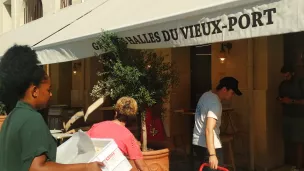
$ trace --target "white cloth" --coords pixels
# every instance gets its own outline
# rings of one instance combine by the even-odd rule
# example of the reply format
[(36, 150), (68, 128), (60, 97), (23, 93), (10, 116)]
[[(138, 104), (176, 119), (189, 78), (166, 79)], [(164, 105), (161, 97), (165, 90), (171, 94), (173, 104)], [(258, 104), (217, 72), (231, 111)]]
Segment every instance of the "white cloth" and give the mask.
[(193, 145), (199, 145), (197, 146), (207, 147), (206, 144), (205, 130), (206, 126), (207, 119), (208, 117), (216, 119), (216, 125), (214, 131), (213, 130), (214, 136), (214, 144), (215, 148), (222, 148), (222, 144), (221, 144), (219, 136), (220, 134), (220, 130), (222, 111), (222, 105), (220, 100), (217, 95), (212, 92), (213, 91), (208, 91), (201, 96), (197, 105), (195, 115), (195, 123), (193, 133)]

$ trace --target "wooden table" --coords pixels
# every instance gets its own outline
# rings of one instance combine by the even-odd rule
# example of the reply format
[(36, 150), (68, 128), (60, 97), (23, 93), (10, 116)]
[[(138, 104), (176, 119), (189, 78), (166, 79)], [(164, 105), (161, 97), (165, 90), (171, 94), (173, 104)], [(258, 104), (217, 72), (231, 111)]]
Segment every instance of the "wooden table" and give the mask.
[[(190, 116), (191, 121), (191, 128), (189, 132), (190, 136), (189, 143), (190, 141), (190, 156), (193, 156), (192, 145), (193, 134), (194, 122), (195, 110), (191, 109), (189, 110), (185, 110), (181, 109), (179, 110), (175, 110), (174, 113), (176, 113), (180, 114), (184, 116)], [(226, 127), (224, 129), (223, 133), (228, 130), (229, 125), (231, 126), (233, 130), (233, 134), (236, 133), (236, 129), (232, 121), (233, 121), (231, 116), (231, 112), (235, 110), (232, 108), (223, 108), (222, 113), (222, 117), (225, 116), (223, 117), (227, 116), (228, 118), (228, 123)]]
[(65, 133), (61, 133), (63, 132), (59, 133), (52, 133), (52, 136), (57, 140), (57, 144), (58, 146), (63, 143), (63, 140), (68, 138), (72, 137), (73, 134)]
[[(230, 125), (232, 129), (232, 133), (233, 135), (236, 134), (237, 130), (235, 125), (234, 124), (232, 117), (232, 115), (231, 115), (234, 110), (233, 108), (223, 108), (222, 115), (223, 118), (222, 119), (226, 118), (224, 117), (228, 117), (228, 122), (225, 128), (224, 129), (223, 127), (221, 132), (229, 134), (227, 131)], [(224, 126), (226, 125), (221, 125)]]
[[(230, 124), (231, 128), (232, 126), (233, 133), (236, 133), (236, 128), (233, 122), (233, 120), (231, 116), (231, 112), (235, 111), (234, 110), (233, 108), (223, 108), (222, 113), (222, 117), (226, 117), (227, 115), (228, 119), (228, 123), (224, 129), (223, 129), (224, 131), (222, 132), (226, 132)], [(174, 113), (176, 113), (188, 116), (194, 116), (195, 114), (195, 110), (191, 109), (190, 110), (186, 110), (180, 109), (182, 110), (175, 110)]]

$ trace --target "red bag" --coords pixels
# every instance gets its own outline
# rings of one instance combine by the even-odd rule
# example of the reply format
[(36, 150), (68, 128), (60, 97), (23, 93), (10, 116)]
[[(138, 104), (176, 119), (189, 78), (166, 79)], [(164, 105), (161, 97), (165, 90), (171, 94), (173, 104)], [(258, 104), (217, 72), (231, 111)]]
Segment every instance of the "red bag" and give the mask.
[[(204, 167), (207, 167), (211, 166), (207, 163), (203, 163), (200, 167), (199, 171), (202, 171)], [(223, 167), (218, 166), (217, 170), (225, 171), (229, 171), (229, 170)]]

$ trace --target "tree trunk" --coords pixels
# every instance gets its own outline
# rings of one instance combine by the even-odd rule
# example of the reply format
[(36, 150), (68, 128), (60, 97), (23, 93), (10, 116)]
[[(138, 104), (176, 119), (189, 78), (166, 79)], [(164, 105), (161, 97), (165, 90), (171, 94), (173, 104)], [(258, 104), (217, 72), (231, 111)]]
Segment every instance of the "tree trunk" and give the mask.
[(142, 143), (142, 151), (147, 151), (147, 130), (146, 126), (145, 113), (142, 113), (141, 120), (142, 137), (143, 142)]

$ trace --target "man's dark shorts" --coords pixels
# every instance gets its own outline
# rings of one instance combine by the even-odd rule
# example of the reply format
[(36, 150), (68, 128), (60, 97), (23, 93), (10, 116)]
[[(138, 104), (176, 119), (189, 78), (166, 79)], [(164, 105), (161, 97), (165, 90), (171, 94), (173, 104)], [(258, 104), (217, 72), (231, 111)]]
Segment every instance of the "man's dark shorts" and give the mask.
[[(209, 163), (209, 153), (207, 148), (195, 145), (193, 145), (193, 150), (194, 154), (196, 157), (198, 161), (193, 163), (195, 163), (195, 164), (194, 168), (198, 171), (200, 165), (204, 163)], [(218, 148), (217, 150), (216, 148), (216, 153), (219, 163), (218, 165), (221, 166), (223, 166), (223, 152), (222, 148)], [(208, 167), (206, 167), (202, 170), (206, 171), (210, 171), (211, 169)]]
[(283, 119), (283, 126), (284, 138), (287, 142), (300, 143), (304, 143), (304, 117), (296, 117), (284, 116)]

